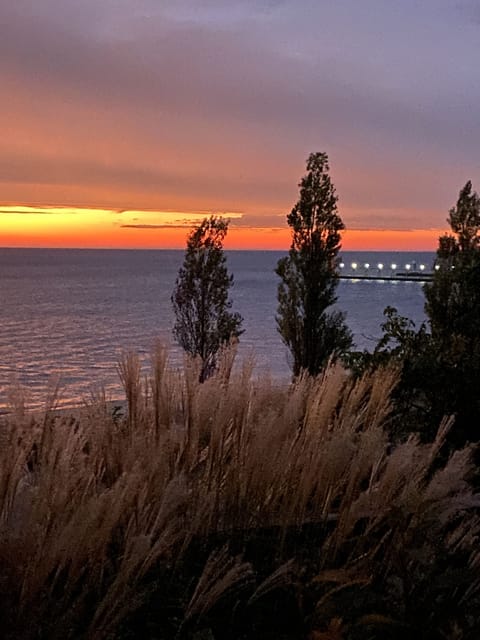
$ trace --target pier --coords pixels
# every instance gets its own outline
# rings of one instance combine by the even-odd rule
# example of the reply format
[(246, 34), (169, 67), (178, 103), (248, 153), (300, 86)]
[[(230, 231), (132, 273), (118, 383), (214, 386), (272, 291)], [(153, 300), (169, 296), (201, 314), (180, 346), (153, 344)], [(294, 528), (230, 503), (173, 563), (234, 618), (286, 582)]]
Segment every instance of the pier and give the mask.
[(354, 262), (347, 266), (343, 261), (339, 265), (339, 278), (343, 280), (363, 280), (394, 281), (427, 282), (432, 280), (435, 271), (427, 270), (426, 265), (420, 264), (418, 268), (415, 261), (405, 265), (403, 269), (395, 263), (387, 266), (382, 263), (375, 265), (370, 265), (369, 263), (361, 264)]
[(343, 273), (339, 275), (339, 279), (344, 280), (366, 280), (389, 281), (404, 281), (427, 282), (431, 281), (433, 277), (433, 273), (428, 272), (423, 274), (419, 273), (386, 275), (365, 275), (356, 273), (352, 273), (348, 275)]

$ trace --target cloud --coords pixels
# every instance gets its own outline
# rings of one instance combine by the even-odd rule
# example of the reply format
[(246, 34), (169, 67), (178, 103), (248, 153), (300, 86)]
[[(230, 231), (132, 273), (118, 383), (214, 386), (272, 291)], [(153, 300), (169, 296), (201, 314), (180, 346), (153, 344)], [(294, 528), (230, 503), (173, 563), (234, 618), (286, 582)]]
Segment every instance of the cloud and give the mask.
[[(152, 2), (141, 1), (136, 11), (110, 2), (101, 12), (96, 3), (85, 1), (81, 20), (71, 4), (48, 3), (35, 22), (24, 17), (40, 12), (30, 4), (31, 14), (15, 9), (7, 10), (8, 28), (0, 41), (0, 58), (5, 69), (13, 68), (31, 79), (89, 96), (95, 101), (125, 101), (130, 96), (135, 107), (208, 118), (250, 123), (283, 125), (293, 129), (327, 131), (333, 127), (337, 136), (344, 140), (355, 129), (383, 136), (401, 142), (436, 144), (438, 136), (442, 140), (451, 135), (452, 101), (450, 93), (466, 75), (462, 72), (453, 73), (451, 58), (454, 52), (442, 52), (435, 46), (436, 62), (432, 60), (432, 35), (416, 28), (398, 11), (379, 10), (373, 25), (350, 3), (351, 20), (359, 18), (358, 34), (342, 11), (315, 7), (315, 3), (305, 2), (303, 15), (294, 4), (286, 3), (281, 19), (268, 18), (256, 25), (251, 15), (255, 3), (233, 2), (238, 18), (233, 25), (224, 24), (223, 3), (207, 3), (207, 9), (194, 10), (195, 3), (182, 3), (183, 9), (157, 10)], [(383, 40), (385, 62), (374, 57), (380, 25), (393, 19), (397, 19), (398, 35), (392, 35), (392, 52)], [(478, 130), (476, 115), (463, 95), (457, 93), (456, 113), (462, 116), (463, 130), (469, 125)], [(348, 27), (353, 47), (327, 49), (334, 43), (331, 32)], [(287, 40), (291, 27), (303, 28), (304, 44), (293, 38), (294, 46)], [(108, 37), (96, 24), (108, 25), (114, 16), (118, 25)], [(443, 71), (442, 79), (432, 76), (431, 64)], [(407, 32), (414, 38), (407, 47), (402, 41)], [(464, 145), (470, 141), (456, 126), (455, 136), (462, 135)], [(355, 52), (355, 45), (362, 47), (362, 63)], [(325, 50), (317, 43), (319, 35), (325, 38)], [(429, 64), (424, 63), (417, 49), (422, 51)]]
[[(218, 215), (230, 220), (230, 228), (267, 229), (286, 229), (286, 220), (284, 215), (256, 215), (224, 213)], [(188, 228), (192, 227), (209, 214), (198, 214), (194, 218), (185, 213), (185, 217), (181, 219), (173, 219), (168, 222), (154, 223), (138, 222), (138, 219), (131, 220), (132, 222), (120, 224), (121, 228), (138, 229), (160, 229), (183, 228)], [(148, 212), (142, 212), (142, 217), (149, 215)], [(163, 214), (167, 216), (170, 214)]]
[(286, 228), (286, 214), (260, 215), (256, 215), (247, 213), (236, 219), (231, 220), (230, 227), (260, 228)]
[(136, 229), (143, 229), (147, 230), (158, 229), (175, 229), (188, 228), (190, 225), (187, 223), (181, 224), (177, 223), (167, 224), (169, 223), (157, 224), (150, 224), (140, 223), (136, 224), (132, 223), (133, 224), (121, 224), (120, 226), (121, 228)]
[(457, 0), (455, 7), (457, 11), (459, 16), (464, 20), (466, 24), (471, 25), (476, 25), (480, 24), (480, 7), (478, 4), (477, 0)]
[[(0, 205), (0, 214), (17, 215), (54, 215), (69, 216), (81, 214), (84, 209), (77, 207), (68, 207), (64, 206), (60, 207), (56, 206), (46, 206), (42, 207), (17, 205)], [(116, 213), (115, 211), (111, 210), (88, 208), (89, 213), (92, 214), (106, 215)]]
[[(37, 186), (43, 185), (51, 189), (56, 186), (61, 193), (64, 187), (80, 184), (92, 193), (100, 189), (116, 194), (117, 202), (124, 198), (123, 204), (139, 205), (158, 210), (170, 209), (174, 203), (181, 209), (198, 209), (201, 202), (208, 211), (222, 211), (235, 209), (244, 209), (246, 204), (255, 202), (257, 207), (272, 201), (272, 194), (287, 192), (285, 185), (270, 176), (255, 175), (239, 178), (235, 175), (225, 175), (220, 178), (213, 171), (208, 174), (200, 173), (193, 168), (171, 166), (167, 168), (157, 167), (150, 163), (142, 164), (142, 159), (102, 162), (93, 156), (84, 160), (61, 155), (46, 157), (32, 152), (28, 158), (19, 153), (0, 156), (0, 185), (18, 185), (21, 194), (24, 186), (33, 184)], [(146, 196), (151, 199), (149, 204), (138, 201)], [(108, 206), (115, 206), (116, 202), (111, 201)], [(92, 205), (105, 203), (92, 201)]]
[(44, 210), (37, 210), (33, 208), (29, 208), (24, 210), (18, 207), (14, 207), (8, 208), (2, 207), (0, 210), (0, 214), (11, 215), (13, 214), (18, 215), (52, 215), (53, 213), (52, 211)]
[[(0, 22), (5, 25), (0, 42), (0, 115), (10, 130), (0, 143), (0, 182), (12, 201), (33, 188), (58, 202), (76, 185), (94, 202), (123, 206), (181, 207), (251, 211), (234, 226), (263, 225), (282, 226), (275, 214), (285, 216), (296, 198), (296, 186), (308, 151), (325, 149), (330, 153), (334, 177), (352, 225), (411, 224), (412, 209), (426, 212), (430, 224), (436, 214), (442, 222), (460, 183), (479, 170), (480, 125), (475, 106), (480, 101), (480, 86), (475, 82), (478, 41), (457, 9), (447, 0), (406, 1), (396, 4), (374, 0), (319, 3), (312, 0), (273, 2), (265, 0), (159, 2), (155, 0), (117, 1), (20, 0), (0, 5)], [(375, 209), (389, 210), (383, 219)]]

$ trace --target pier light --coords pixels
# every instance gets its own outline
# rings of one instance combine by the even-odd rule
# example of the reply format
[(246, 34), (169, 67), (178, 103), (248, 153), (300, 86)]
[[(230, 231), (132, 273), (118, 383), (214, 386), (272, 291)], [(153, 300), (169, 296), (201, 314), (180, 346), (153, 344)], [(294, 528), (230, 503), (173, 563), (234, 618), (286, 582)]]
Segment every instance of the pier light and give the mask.
[(393, 263), (391, 265), (391, 269), (394, 270), (398, 269), (397, 268), (397, 264)]
[(406, 264), (405, 267), (405, 268), (408, 272), (411, 268), (411, 265), (410, 264)]
[(345, 264), (342, 262), (340, 262), (339, 266), (342, 270), (344, 268)]
[(365, 269), (369, 269), (370, 265), (369, 263), (365, 263), (364, 266)]
[(377, 267), (378, 267), (379, 270), (382, 270), (384, 265), (382, 264), (384, 263), (378, 263)]
[(351, 266), (354, 271), (357, 267), (358, 266), (356, 262), (352, 262), (351, 265)]
[(424, 271), (425, 270), (425, 266), (424, 264), (420, 264), (419, 267), (420, 271)]

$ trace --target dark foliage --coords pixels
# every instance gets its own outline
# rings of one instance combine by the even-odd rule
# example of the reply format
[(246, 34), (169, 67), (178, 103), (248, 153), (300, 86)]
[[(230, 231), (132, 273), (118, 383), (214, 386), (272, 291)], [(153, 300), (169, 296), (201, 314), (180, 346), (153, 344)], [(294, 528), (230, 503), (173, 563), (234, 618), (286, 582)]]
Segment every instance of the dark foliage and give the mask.
[(392, 436), (396, 439), (405, 439), (412, 431), (420, 432), (424, 440), (432, 440), (443, 417), (449, 413), (446, 409), (445, 397), (439, 398), (438, 390), (447, 383), (446, 372), (442, 365), (431, 336), (424, 323), (418, 329), (411, 320), (398, 314), (397, 309), (389, 306), (384, 310), (385, 320), (381, 327), (383, 335), (372, 353), (368, 352), (350, 354), (348, 364), (357, 376), (368, 370), (372, 371), (379, 367), (395, 364), (399, 370), (399, 382), (393, 393), (395, 408), (392, 417), (391, 426)]
[(307, 173), (300, 182), (300, 198), (286, 218), (293, 234), (291, 246), (288, 255), (279, 261), (276, 270), (281, 279), (278, 289), (278, 305), (277, 326), (283, 341), (289, 349), (293, 360), (293, 374), (297, 375), (304, 371), (316, 376), (326, 364), (330, 357), (343, 355), (352, 345), (352, 336), (344, 322), (344, 315), (339, 311), (326, 311), (336, 300), (335, 291), (338, 281), (337, 270), (337, 256), (340, 248), (341, 232), (345, 227), (337, 211), (337, 196), (329, 175), (328, 156), (324, 153), (311, 153), (307, 161)]
[(432, 283), (425, 285), (426, 309), (433, 337), (440, 342), (450, 342), (453, 336), (459, 336), (468, 341), (479, 340), (480, 302), (480, 249), (479, 245), (480, 215), (480, 197), (473, 191), (470, 180), (460, 192), (456, 207), (451, 209), (448, 220), (454, 235), (449, 234), (440, 238), (437, 253), (437, 269)]
[(176, 318), (173, 331), (176, 340), (189, 355), (201, 358), (202, 366), (199, 381), (205, 381), (216, 369), (216, 360), (219, 349), (242, 334), (241, 325), (243, 320), (240, 314), (230, 312), (232, 303), (229, 297), (229, 290), (233, 283), (233, 276), (228, 273), (223, 246), (223, 241), (228, 231), (228, 222), (219, 217), (211, 216), (194, 229), (189, 236), (183, 265), (180, 269), (171, 299)]
[(358, 354), (352, 361), (353, 367), (360, 371), (396, 360), (401, 371), (401, 380), (395, 395), (398, 420), (397, 428), (405, 435), (411, 430), (420, 430), (424, 439), (431, 439), (442, 417), (448, 415), (455, 415), (455, 426), (449, 437), (450, 446), (457, 447), (468, 441), (478, 441), (480, 437), (480, 396), (478, 392), (478, 382), (480, 378), (480, 199), (473, 189), (470, 181), (460, 192), (456, 206), (450, 210), (448, 221), (453, 232), (440, 237), (433, 281), (425, 285), (426, 311), (430, 332), (424, 324), (417, 330), (411, 321), (398, 315), (394, 308), (385, 309), (386, 321), (382, 327), (384, 334), (373, 354)]
[(469, 180), (460, 192), (456, 206), (450, 210), (448, 221), (453, 233), (440, 238), (437, 253), (437, 268), (432, 283), (425, 285), (426, 309), (430, 324), (432, 340), (437, 358), (437, 375), (439, 382), (437, 393), (438, 400), (446, 412), (456, 414), (456, 444), (460, 444), (466, 440), (479, 441), (480, 399), (478, 392), (478, 382), (480, 375), (480, 199)]

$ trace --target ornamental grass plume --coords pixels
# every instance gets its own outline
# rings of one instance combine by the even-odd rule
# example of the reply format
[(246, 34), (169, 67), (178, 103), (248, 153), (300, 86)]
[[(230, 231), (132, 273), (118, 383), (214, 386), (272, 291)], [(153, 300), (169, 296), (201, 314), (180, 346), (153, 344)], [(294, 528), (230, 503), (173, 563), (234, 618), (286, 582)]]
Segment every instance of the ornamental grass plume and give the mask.
[(251, 360), (233, 368), (230, 355), (219, 357), (219, 371), (201, 385), (196, 361), (186, 361), (183, 371), (171, 370), (165, 348), (156, 345), (150, 373), (144, 373), (135, 354), (125, 354), (118, 368), (125, 388), (126, 408), (114, 412), (101, 393), (76, 410), (29, 413), (22, 402), (0, 423), (0, 636), (7, 638), (158, 638), (193, 637), (202, 629), (212, 638), (300, 638), (334, 631), (346, 638), (396, 638), (407, 632), (423, 638), (465, 637), (475, 632), (479, 614), (479, 500), (471, 485), (472, 448), (458, 450), (445, 462), (438, 454), (451, 422), (445, 421), (434, 444), (424, 444), (414, 435), (397, 445), (389, 438), (390, 396), (397, 380), (395, 370), (379, 370), (356, 381), (340, 366), (332, 366), (317, 378), (305, 376), (291, 384), (254, 380)]

